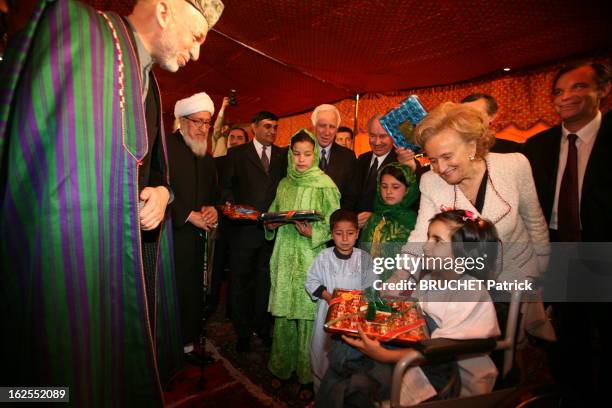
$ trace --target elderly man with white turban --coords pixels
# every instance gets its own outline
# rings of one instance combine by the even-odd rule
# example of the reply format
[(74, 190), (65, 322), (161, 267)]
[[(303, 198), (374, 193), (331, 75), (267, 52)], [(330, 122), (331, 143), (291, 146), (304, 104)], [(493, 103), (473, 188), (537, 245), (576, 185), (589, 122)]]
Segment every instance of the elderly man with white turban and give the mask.
[(175, 197), (173, 204), (170, 206), (174, 236), (174, 253), (176, 281), (180, 314), (182, 337), (186, 361), (194, 363), (199, 362), (199, 356), (194, 352), (193, 344), (197, 339), (200, 331), (203, 296), (202, 291), (202, 280), (204, 241), (204, 231), (210, 231), (216, 227), (218, 215), (214, 205), (218, 200), (218, 179), (214, 159), (207, 152), (207, 139), (215, 109), (211, 99), (206, 93), (202, 92), (178, 101), (175, 106), (174, 113), (179, 123), (179, 129), (168, 138), (168, 149), (170, 181)]

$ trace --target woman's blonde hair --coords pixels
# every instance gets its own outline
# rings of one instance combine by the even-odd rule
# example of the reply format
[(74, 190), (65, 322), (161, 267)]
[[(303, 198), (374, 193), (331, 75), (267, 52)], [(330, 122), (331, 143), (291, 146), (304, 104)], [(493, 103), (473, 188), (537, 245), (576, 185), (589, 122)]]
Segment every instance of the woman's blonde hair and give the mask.
[(480, 112), (472, 107), (461, 104), (450, 102), (445, 102), (440, 105), (430, 112), (418, 125), (415, 130), (416, 141), (420, 146), (425, 147), (425, 145), (430, 138), (445, 130), (450, 129), (458, 133), (464, 142), (468, 143), (474, 141), (476, 144), (476, 153), (477, 157), (484, 158), (492, 147), (495, 141), (495, 133), (488, 127), (487, 122)]

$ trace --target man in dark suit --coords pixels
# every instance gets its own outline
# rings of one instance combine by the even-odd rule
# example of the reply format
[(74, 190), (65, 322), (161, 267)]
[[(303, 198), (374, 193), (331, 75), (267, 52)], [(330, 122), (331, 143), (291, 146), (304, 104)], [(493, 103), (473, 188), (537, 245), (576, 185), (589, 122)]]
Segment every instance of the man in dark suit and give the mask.
[(205, 241), (205, 233), (213, 230), (216, 226), (218, 216), (214, 204), (218, 202), (219, 194), (217, 174), (213, 158), (207, 154), (207, 139), (214, 107), (213, 102), (207, 94), (202, 92), (178, 101), (175, 106), (175, 115), (179, 121), (179, 130), (167, 139), (169, 163), (170, 179), (176, 198), (170, 207), (171, 211), (174, 240), (175, 273), (183, 341), (187, 362), (197, 362), (198, 357), (193, 351), (193, 345), (199, 337), (201, 327), (203, 304), (202, 278)]
[(379, 114), (372, 117), (368, 122), (368, 132), (371, 151), (360, 155), (357, 161), (356, 170), (353, 185), (357, 195), (355, 210), (358, 214), (358, 222), (361, 229), (372, 213), (377, 184), (377, 176), (378, 172), (384, 165), (398, 161), (407, 165), (415, 172), (417, 164), (412, 151), (403, 148), (394, 149), (393, 140), (379, 122), (379, 118), (383, 116)]
[[(206, 309), (207, 317), (216, 311), (219, 301), (222, 283), (226, 278), (226, 267), (229, 266), (230, 252), (229, 242), (233, 234), (231, 229), (232, 224), (227, 220), (220, 216), (216, 237), (214, 263), (211, 285), (210, 295), (207, 300)], [(229, 129), (227, 139), (227, 145), (228, 149), (247, 143), (249, 141), (248, 134), (242, 127), (235, 125)], [(214, 158), (216, 168), (219, 180), (222, 180), (227, 156), (223, 155)], [(226, 306), (226, 317), (231, 314), (230, 308)]]
[[(550, 229), (551, 241), (564, 242), (611, 242), (612, 220), (612, 173), (609, 168), (610, 156), (612, 152), (612, 114), (601, 115), (600, 108), (601, 100), (607, 96), (611, 87), (610, 69), (601, 63), (577, 62), (562, 68), (554, 77), (552, 91), (553, 104), (562, 121), (561, 125), (553, 127), (534, 136), (525, 143), (524, 152), (531, 164), (539, 200)], [(611, 303), (555, 303), (554, 307), (559, 348), (550, 362), (555, 363), (553, 373), (562, 385), (565, 406), (586, 406), (590, 397), (592, 403), (602, 397), (611, 380), (612, 354), (609, 346), (612, 340), (612, 335), (609, 317), (612, 312)], [(591, 335), (594, 331), (598, 332), (601, 351), (596, 359), (588, 350), (593, 350), (594, 339)], [(596, 371), (590, 366), (595, 359), (600, 362), (598, 380), (593, 389), (593, 375)]]
[[(490, 95), (482, 93), (474, 93), (465, 97), (461, 102), (462, 103), (473, 107), (483, 113), (484, 117), (488, 120), (488, 124), (494, 121), (497, 115), (499, 107), (497, 101)], [(500, 153), (507, 153), (520, 152), (523, 144), (500, 138), (496, 138), (495, 143), (490, 150), (491, 152)]]
[(355, 196), (352, 180), (354, 176), (356, 159), (354, 152), (344, 147), (334, 143), (337, 130), (341, 120), (339, 111), (335, 106), (328, 104), (324, 104), (316, 107), (313, 112), (311, 118), (316, 137), (319, 144), (320, 152), (320, 159), (319, 166), (334, 182), (340, 191), (341, 195), (341, 208), (352, 208), (355, 204)]
[[(267, 346), (271, 343), (269, 332), (270, 319), (267, 310), (270, 283), (269, 276), (269, 263), (274, 243), (265, 239), (262, 223), (254, 222), (235, 223), (232, 230), (234, 234), (230, 243), (231, 253), (230, 303), (232, 320), (238, 337), (237, 348), (240, 352), (250, 352), (250, 339), (254, 332)], [(250, 205), (261, 211), (267, 211), (275, 196), (278, 183), (286, 175), (287, 163), (287, 150), (273, 145), (276, 138), (278, 119), (276, 115), (264, 111), (256, 114), (252, 121), (253, 140), (249, 143), (231, 148), (228, 152), (222, 182), (222, 195), (224, 200), (232, 203)]]

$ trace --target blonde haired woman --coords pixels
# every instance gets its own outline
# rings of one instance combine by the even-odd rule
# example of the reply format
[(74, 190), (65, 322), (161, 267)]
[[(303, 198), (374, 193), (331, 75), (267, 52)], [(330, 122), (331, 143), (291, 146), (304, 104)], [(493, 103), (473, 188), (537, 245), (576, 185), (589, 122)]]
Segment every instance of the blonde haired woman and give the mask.
[(416, 128), (416, 140), (424, 149), (431, 163), (431, 171), (424, 174), (420, 180), (421, 200), (416, 225), (409, 238), (408, 252), (412, 252), (427, 240), (427, 228), (429, 221), (442, 207), (467, 210), (494, 222), (503, 246), (502, 259), (497, 279), (502, 281), (535, 277), (544, 271), (548, 261), (549, 245), (548, 229), (537, 196), (530, 165), (526, 157), (519, 153), (501, 154), (488, 152), (495, 140), (494, 134), (478, 111), (466, 105), (447, 102), (434, 109)]

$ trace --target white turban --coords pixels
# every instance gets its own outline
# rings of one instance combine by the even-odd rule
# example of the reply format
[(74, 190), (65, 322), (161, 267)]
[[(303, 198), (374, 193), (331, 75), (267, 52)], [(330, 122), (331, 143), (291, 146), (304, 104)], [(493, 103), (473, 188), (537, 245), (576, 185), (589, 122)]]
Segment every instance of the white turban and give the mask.
[(190, 115), (194, 113), (205, 111), (213, 115), (215, 111), (213, 102), (209, 96), (206, 93), (202, 92), (201, 93), (197, 93), (187, 98), (177, 101), (174, 110), (174, 114), (176, 118), (178, 118)]

